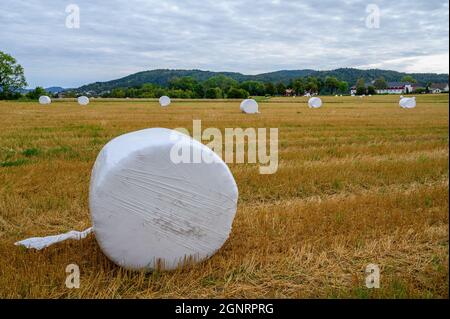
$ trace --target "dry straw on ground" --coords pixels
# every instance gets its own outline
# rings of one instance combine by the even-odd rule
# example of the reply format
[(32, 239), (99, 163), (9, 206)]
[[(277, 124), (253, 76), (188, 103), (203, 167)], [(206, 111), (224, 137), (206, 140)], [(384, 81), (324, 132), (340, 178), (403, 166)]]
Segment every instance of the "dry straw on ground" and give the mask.
[[(95, 100), (83, 109), (75, 101), (55, 102), (48, 106), (25, 102), (0, 102), (0, 297), (50, 298), (83, 297), (97, 298), (234, 297), (288, 297), (363, 298), (448, 297), (448, 95), (418, 96), (418, 107), (412, 111), (398, 108), (398, 96), (375, 96), (370, 99), (355, 99), (350, 97), (324, 98), (324, 108), (309, 111), (306, 98), (274, 99), (260, 103), (261, 114), (249, 117), (239, 113), (239, 103), (227, 101), (175, 101), (170, 108), (162, 110), (156, 101), (114, 100), (102, 102)], [(279, 127), (280, 166), (275, 175), (260, 175), (256, 164), (230, 164), (240, 191), (239, 205), (231, 236), (222, 249), (208, 261), (191, 268), (172, 272), (136, 273), (124, 271), (108, 261), (99, 249), (93, 236), (83, 241), (59, 244), (39, 252), (25, 250), (13, 245), (15, 241), (31, 236), (59, 233), (75, 228), (82, 230), (90, 225), (87, 197), (91, 167), (100, 149), (108, 140), (122, 133), (149, 127), (192, 127), (192, 119), (202, 119), (202, 127)], [(370, 290), (365, 287), (365, 268), (371, 262), (381, 267), (381, 289)], [(65, 267), (71, 263), (79, 264), (81, 272), (81, 289), (67, 289)]]

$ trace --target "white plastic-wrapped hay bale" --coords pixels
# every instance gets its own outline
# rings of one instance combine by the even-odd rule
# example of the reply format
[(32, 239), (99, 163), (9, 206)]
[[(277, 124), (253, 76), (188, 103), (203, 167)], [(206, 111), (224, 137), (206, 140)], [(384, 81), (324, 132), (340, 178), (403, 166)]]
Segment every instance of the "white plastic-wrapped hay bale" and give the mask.
[(257, 102), (253, 99), (246, 99), (242, 101), (240, 105), (240, 110), (245, 113), (248, 114), (252, 114), (259, 113), (259, 106)]
[[(89, 202), (93, 225), (97, 240), (104, 253), (115, 263), (127, 269), (155, 269), (158, 265), (171, 270), (190, 258), (200, 261), (214, 254), (228, 238), (237, 207), (238, 190), (233, 177), (228, 167), (211, 149), (183, 134), (167, 129), (155, 128), (138, 131), (120, 136), (107, 143), (98, 156), (93, 169), (91, 180)], [(177, 163), (180, 150), (190, 150), (191, 157), (200, 153), (213, 161), (196, 163)]]
[(163, 107), (169, 106), (171, 103), (171, 99), (167, 96), (161, 96), (159, 99), (159, 104)]
[(89, 104), (89, 102), (90, 102), (88, 97), (86, 96), (81, 96), (77, 98), (77, 100), (79, 104), (84, 106)]
[(322, 105), (322, 100), (319, 98), (317, 97), (313, 97), (308, 100), (308, 104), (309, 108), (320, 108)]
[(72, 231), (64, 234), (26, 239), (15, 243), (29, 248), (42, 249), (56, 243), (69, 239), (83, 239), (93, 230), (102, 250), (108, 258), (118, 265), (131, 270), (173, 269), (187, 262), (201, 261), (211, 256), (224, 244), (230, 233), (237, 206), (238, 190), (234, 179), (227, 165), (208, 147), (179, 132), (162, 128), (152, 128), (126, 134), (113, 139), (103, 147), (96, 160), (92, 172), (89, 195), (89, 205), (93, 227), (82, 232)]
[(39, 103), (43, 105), (50, 104), (51, 102), (51, 98), (48, 96), (40, 96), (39, 99)]
[(416, 101), (415, 97), (411, 97), (413, 98), (404, 98), (400, 99), (399, 103), (400, 107), (408, 109), (411, 109), (416, 107)]

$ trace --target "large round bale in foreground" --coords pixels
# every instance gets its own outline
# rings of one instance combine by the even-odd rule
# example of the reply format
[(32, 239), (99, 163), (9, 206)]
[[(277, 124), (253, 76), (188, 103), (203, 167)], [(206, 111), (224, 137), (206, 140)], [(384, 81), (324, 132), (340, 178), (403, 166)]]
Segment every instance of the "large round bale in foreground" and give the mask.
[(171, 103), (171, 99), (167, 96), (162, 96), (159, 98), (159, 102), (162, 107), (165, 107), (170, 105)]
[(257, 102), (253, 99), (246, 99), (242, 101), (240, 105), (240, 110), (245, 113), (250, 114), (254, 114), (259, 112), (259, 106)]
[(84, 106), (89, 104), (89, 102), (90, 102), (88, 97), (84, 96), (81, 96), (77, 98), (77, 100), (79, 104)]
[(153, 128), (130, 133), (117, 137), (106, 144), (97, 157), (92, 173), (90, 186), (89, 203), (96, 238), (103, 252), (115, 263), (125, 268), (134, 270), (173, 269), (187, 262), (200, 261), (212, 256), (226, 241), (230, 233), (237, 206), (238, 190), (234, 179), (228, 167), (219, 156), (206, 146), (179, 132), (162, 128)]
[(404, 98), (400, 99), (399, 103), (400, 107), (408, 109), (411, 109), (416, 107), (416, 101), (415, 97), (411, 97), (413, 98)]
[(320, 108), (322, 105), (322, 100), (319, 98), (317, 97), (313, 97), (308, 100), (308, 104), (309, 108)]
[(51, 100), (49, 96), (40, 96), (39, 99), (39, 103), (43, 105), (50, 104), (51, 102)]

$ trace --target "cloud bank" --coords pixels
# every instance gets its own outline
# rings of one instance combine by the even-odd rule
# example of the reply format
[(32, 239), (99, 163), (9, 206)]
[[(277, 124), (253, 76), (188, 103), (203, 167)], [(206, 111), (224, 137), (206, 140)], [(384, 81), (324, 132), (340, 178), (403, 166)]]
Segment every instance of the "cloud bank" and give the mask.
[[(4, 10), (0, 11), (0, 50), (10, 53), (24, 66), (30, 87), (55, 85), (74, 87), (91, 82), (109, 80), (140, 71), (159, 68), (198, 69), (217, 71), (232, 71), (253, 74), (283, 69), (310, 69), (327, 70), (341, 67), (382, 68), (408, 72), (426, 72), (449, 73), (449, 2), (440, 0), (398, 1), (372, 1), (380, 10), (379, 28), (367, 28), (366, 23), (368, 2), (357, 0), (332, 1), (264, 0), (253, 1), (245, 0), (159, 0), (99, 1), (75, 0), (68, 2), (53, 0), (44, 1), (34, 0), (22, 1), (2, 0)], [(66, 6), (76, 4), (80, 10), (80, 28), (66, 28)]]

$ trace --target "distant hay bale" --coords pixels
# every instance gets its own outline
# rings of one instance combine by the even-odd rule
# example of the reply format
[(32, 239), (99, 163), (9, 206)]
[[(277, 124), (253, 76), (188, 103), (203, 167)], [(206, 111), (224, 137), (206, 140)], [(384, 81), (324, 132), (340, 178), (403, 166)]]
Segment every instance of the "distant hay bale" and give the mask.
[(43, 105), (50, 104), (51, 102), (51, 98), (48, 96), (40, 96), (39, 99), (39, 103)]
[(259, 106), (257, 102), (253, 99), (246, 99), (242, 101), (240, 105), (240, 110), (245, 113), (248, 114), (252, 114), (259, 113)]
[(84, 96), (81, 96), (77, 98), (77, 100), (79, 104), (84, 106), (89, 104), (89, 102), (90, 102), (88, 97)]
[(319, 98), (317, 97), (313, 97), (308, 100), (308, 104), (309, 108), (320, 108), (322, 105), (322, 100)]
[(416, 107), (416, 101), (415, 97), (411, 97), (413, 98), (404, 98), (400, 99), (399, 103), (400, 107), (407, 109), (411, 109)]
[(166, 107), (170, 105), (171, 103), (171, 99), (167, 96), (161, 96), (159, 99), (159, 103), (162, 107)]

